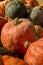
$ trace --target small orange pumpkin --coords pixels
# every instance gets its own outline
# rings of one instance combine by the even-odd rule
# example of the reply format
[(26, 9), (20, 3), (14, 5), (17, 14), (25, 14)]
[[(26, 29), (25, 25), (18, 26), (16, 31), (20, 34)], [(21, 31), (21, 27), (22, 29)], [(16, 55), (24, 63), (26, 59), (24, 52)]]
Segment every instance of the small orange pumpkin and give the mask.
[[(9, 50), (15, 53), (15, 51), (21, 54), (21, 53), (26, 53), (27, 48), (25, 48), (26, 47), (25, 44), (28, 45), (28, 42), (29, 42), (30, 45), (30, 42), (32, 42), (36, 40), (35, 29), (34, 29), (34, 25), (30, 22), (30, 20), (22, 18), (21, 19), (15, 18), (15, 20), (12, 20), (12, 21), (5, 24), (4, 27), (2, 28), (2, 32), (1, 32), (1, 40), (4, 47), (7, 48)], [(29, 41), (27, 42), (27, 41)], [(26, 43), (25, 43), (26, 42)], [(25, 47), (24, 46), (25, 46)]]
[(0, 56), (0, 65), (29, 65), (27, 64), (23, 61), (23, 60), (16, 57), (14, 57), (7, 55), (2, 55), (4, 56)]
[(25, 57), (24, 55), (24, 60), (27, 64), (32, 65), (43, 65), (43, 38), (42, 38), (38, 40), (34, 42), (33, 42), (27, 50)]

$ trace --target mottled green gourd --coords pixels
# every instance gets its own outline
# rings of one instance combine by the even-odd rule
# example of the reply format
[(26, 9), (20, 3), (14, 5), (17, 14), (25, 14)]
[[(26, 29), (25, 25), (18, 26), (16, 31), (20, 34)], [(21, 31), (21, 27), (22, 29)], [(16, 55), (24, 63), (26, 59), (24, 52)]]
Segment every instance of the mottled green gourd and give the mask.
[(30, 16), (30, 17), (34, 24), (36, 24), (43, 25), (43, 8), (41, 6), (37, 6), (33, 8), (31, 13)]
[(13, 0), (15, 1), (11, 1), (6, 5), (5, 9), (5, 13), (6, 17), (11, 18), (20, 17), (18, 18), (24, 17), (24, 16), (26, 13), (26, 9), (24, 4), (17, 0)]

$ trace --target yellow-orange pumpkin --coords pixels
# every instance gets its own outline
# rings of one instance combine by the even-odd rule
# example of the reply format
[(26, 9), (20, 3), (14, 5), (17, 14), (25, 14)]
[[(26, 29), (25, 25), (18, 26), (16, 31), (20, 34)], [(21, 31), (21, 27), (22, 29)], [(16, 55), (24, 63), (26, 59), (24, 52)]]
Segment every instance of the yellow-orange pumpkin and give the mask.
[[(36, 39), (35, 31), (34, 26), (30, 21), (30, 20), (22, 18), (20, 19), (16, 18), (16, 19), (11, 21), (11, 22), (6, 23), (2, 29), (1, 36), (1, 40), (4, 47), (11, 51), (15, 53), (15, 51), (21, 54), (21, 53), (25, 53), (27, 49), (28, 48), (23, 47), (25, 46), (25, 42), (27, 42), (27, 41), (30, 42), (34, 42)], [(26, 44), (27, 44), (28, 43), (26, 43)], [(29, 44), (30, 44), (30, 43), (29, 42)]]

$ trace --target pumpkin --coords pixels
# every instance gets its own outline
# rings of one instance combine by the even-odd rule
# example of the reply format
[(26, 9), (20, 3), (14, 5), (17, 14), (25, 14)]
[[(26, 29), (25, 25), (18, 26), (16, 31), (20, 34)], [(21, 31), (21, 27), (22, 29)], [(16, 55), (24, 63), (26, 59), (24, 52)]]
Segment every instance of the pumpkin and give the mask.
[(25, 5), (28, 9), (28, 7), (32, 8), (38, 5), (39, 5), (37, 1), (38, 0), (21, 0)]
[(40, 25), (36, 25), (34, 26), (35, 28), (36, 33), (39, 38), (43, 37), (43, 29)]
[[(1, 36), (1, 40), (4, 47), (11, 51), (15, 53), (16, 52), (18, 52), (18, 54), (25, 54), (27, 49), (27, 48), (25, 48), (27, 44), (27, 47), (29, 46), (30, 42), (32, 42), (36, 40), (36, 36), (34, 26), (31, 22), (30, 20), (23, 18), (17, 19), (19, 18), (15, 18), (15, 19), (5, 24), (3, 28), (2, 27)], [(29, 42), (29, 43), (28, 44), (28, 42)]]
[(40, 38), (40, 39), (32, 43), (29, 48), (28, 48), (26, 53), (24, 57), (24, 61), (29, 65), (43, 65), (43, 38)]
[(17, 0), (13, 0), (15, 1), (11, 1), (6, 5), (5, 10), (5, 14), (7, 18), (12, 18), (12, 19), (16, 17), (20, 17), (18, 18), (23, 17), (24, 17), (26, 13), (26, 8), (24, 4)]
[(2, 28), (6, 23), (7, 22), (9, 21), (4, 17), (0, 17), (0, 36), (1, 34), (1, 30)]
[(3, 1), (0, 2), (0, 16), (5, 17), (5, 7), (8, 2), (8, 1), (3, 0)]
[(33, 8), (31, 12), (30, 17), (33, 22), (33, 23), (37, 25), (38, 24), (39, 25), (43, 25), (43, 8), (41, 6), (37, 6)]
[(41, 7), (43, 7), (43, 4), (40, 4)]
[(5, 1), (1, 1), (0, 4), (0, 16), (3, 16), (4, 18), (5, 14), (5, 10), (4, 12), (5, 8)]
[(16, 57), (14, 57), (7, 55), (2, 55), (4, 56), (0, 56), (0, 61), (1, 65), (29, 65), (25, 63), (24, 60), (20, 59)]
[(12, 0), (5, 0), (6, 3), (10, 2)]

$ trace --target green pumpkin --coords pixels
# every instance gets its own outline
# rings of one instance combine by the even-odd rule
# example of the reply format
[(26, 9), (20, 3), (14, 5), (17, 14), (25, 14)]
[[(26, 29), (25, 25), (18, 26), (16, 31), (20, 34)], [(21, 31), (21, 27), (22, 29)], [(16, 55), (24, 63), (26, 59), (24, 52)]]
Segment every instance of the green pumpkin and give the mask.
[(17, 0), (13, 0), (15, 1), (11, 1), (6, 5), (5, 9), (5, 13), (6, 17), (11, 18), (20, 17), (18, 18), (24, 17), (24, 16), (26, 13), (26, 9), (24, 4)]
[(43, 25), (43, 8), (41, 6), (37, 6), (33, 8), (31, 12), (30, 17), (32, 21), (34, 24)]

